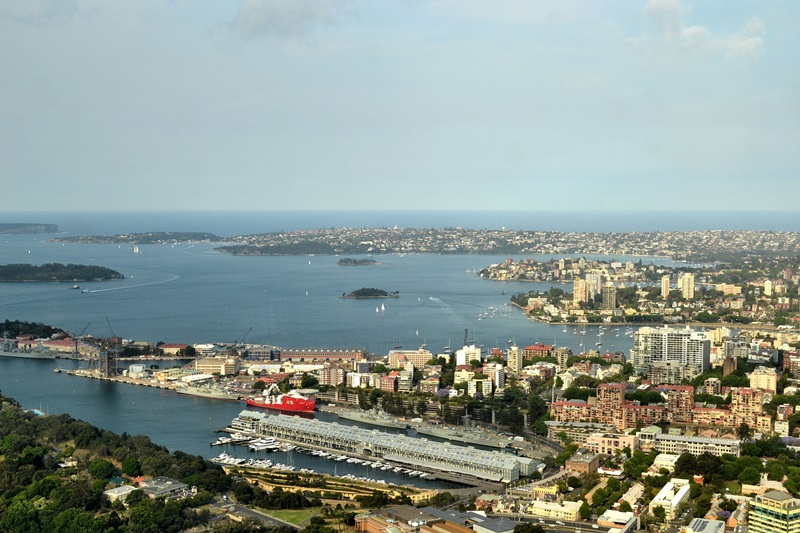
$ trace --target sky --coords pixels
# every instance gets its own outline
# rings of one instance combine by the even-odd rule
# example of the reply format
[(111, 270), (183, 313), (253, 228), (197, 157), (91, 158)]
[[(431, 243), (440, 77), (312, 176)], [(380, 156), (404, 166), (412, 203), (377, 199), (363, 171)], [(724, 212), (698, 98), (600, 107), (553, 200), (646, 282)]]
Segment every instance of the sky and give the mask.
[(406, 210), (597, 210), (800, 211), (800, 3), (795, 0), (617, 0), (380, 0), (0, 0), (0, 188), (4, 209), (37, 210)]

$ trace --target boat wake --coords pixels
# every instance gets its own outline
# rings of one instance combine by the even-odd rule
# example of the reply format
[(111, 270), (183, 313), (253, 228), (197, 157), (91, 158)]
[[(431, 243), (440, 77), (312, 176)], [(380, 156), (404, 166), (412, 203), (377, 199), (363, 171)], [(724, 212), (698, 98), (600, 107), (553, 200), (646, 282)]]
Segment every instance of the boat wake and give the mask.
[(122, 287), (117, 287), (98, 289), (91, 289), (87, 291), (90, 293), (99, 293), (103, 292), (124, 290), (168, 283), (177, 280), (182, 276), (175, 274), (171, 274), (168, 279), (161, 280), (133, 285), (129, 285)]

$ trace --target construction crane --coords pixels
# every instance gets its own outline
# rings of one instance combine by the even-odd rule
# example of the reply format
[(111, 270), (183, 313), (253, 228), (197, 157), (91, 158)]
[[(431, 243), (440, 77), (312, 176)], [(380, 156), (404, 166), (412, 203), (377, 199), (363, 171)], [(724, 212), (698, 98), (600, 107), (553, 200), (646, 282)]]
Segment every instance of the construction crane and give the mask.
[(90, 322), (76, 335), (72, 334), (75, 346), (73, 356), (74, 358), (78, 358), (79, 354), (78, 344), (79, 342), (79, 337), (83, 336), (88, 329), (92, 322)]
[(236, 344), (244, 346), (245, 342), (253, 328), (254, 327), (250, 327), (242, 337), (240, 341)]
[(116, 337), (116, 334), (115, 334), (111, 325), (110, 320), (108, 316), (106, 316), (106, 321), (110, 332), (112, 337)]

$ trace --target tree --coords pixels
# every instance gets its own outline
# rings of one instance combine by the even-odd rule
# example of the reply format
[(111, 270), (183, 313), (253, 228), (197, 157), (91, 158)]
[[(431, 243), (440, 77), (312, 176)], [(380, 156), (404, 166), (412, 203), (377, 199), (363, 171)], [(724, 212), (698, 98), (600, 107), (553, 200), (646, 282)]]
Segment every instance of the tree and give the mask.
[(784, 465), (777, 461), (773, 461), (770, 463), (769, 474), (769, 479), (776, 481), (782, 481), (786, 473), (786, 469)]
[(697, 461), (694, 455), (688, 452), (683, 452), (679, 457), (675, 465), (675, 475), (686, 474), (695, 474), (697, 469)]
[(569, 476), (567, 479), (567, 485), (572, 488), (577, 488), (582, 486), (582, 482), (581, 482), (580, 478), (579, 478), (575, 476)]
[(532, 523), (531, 521), (526, 523), (521, 523), (514, 527), (513, 533), (545, 533), (544, 529), (541, 525)]
[(588, 505), (586, 501), (583, 501), (579, 509), (579, 514), (581, 518), (581, 519), (586, 520), (590, 518), (592, 513), (592, 506)]
[(310, 374), (304, 374), (301, 381), (301, 388), (311, 388), (315, 387), (319, 385), (318, 379), (314, 376)]
[(741, 440), (745, 440), (749, 439), (752, 435), (753, 431), (747, 423), (743, 422), (737, 429), (737, 435)]
[(753, 467), (748, 467), (740, 472), (737, 478), (742, 484), (755, 485), (759, 483), (761, 476), (760, 471)]
[(620, 504), (618, 510), (622, 512), (628, 512), (632, 511), (632, 508), (630, 504), (627, 500), (623, 500)]
[(666, 513), (663, 507), (659, 506), (658, 506), (653, 509), (653, 516), (657, 523), (664, 523), (666, 520)]
[(87, 470), (90, 474), (99, 479), (107, 479), (117, 474), (118, 472), (116, 467), (108, 461), (104, 459), (96, 459), (91, 462)]
[(135, 456), (131, 455), (125, 459), (122, 463), (122, 472), (128, 476), (135, 477), (141, 475), (142, 471), (141, 465), (139, 461)]

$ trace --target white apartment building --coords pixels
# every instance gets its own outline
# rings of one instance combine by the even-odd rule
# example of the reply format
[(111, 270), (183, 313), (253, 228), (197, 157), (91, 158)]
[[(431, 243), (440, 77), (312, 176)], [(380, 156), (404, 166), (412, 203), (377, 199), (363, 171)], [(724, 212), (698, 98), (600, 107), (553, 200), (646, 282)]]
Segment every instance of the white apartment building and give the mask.
[(689, 480), (674, 478), (668, 482), (664, 486), (656, 496), (649, 504), (649, 508), (651, 515), (657, 507), (663, 508), (667, 519), (672, 521), (675, 517), (677, 509), (682, 503), (688, 501), (690, 489)]
[(507, 366), (514, 374), (518, 374), (522, 371), (523, 365), (523, 355), (518, 346), (513, 345), (508, 349), (507, 358)]
[(661, 328), (644, 327), (639, 329), (634, 336), (634, 346), (631, 352), (631, 361), (638, 373), (647, 374), (652, 363), (672, 363), (694, 367), (693, 371), (700, 373), (710, 367), (710, 341), (705, 333), (693, 330), (687, 327), (682, 329), (665, 326)]

